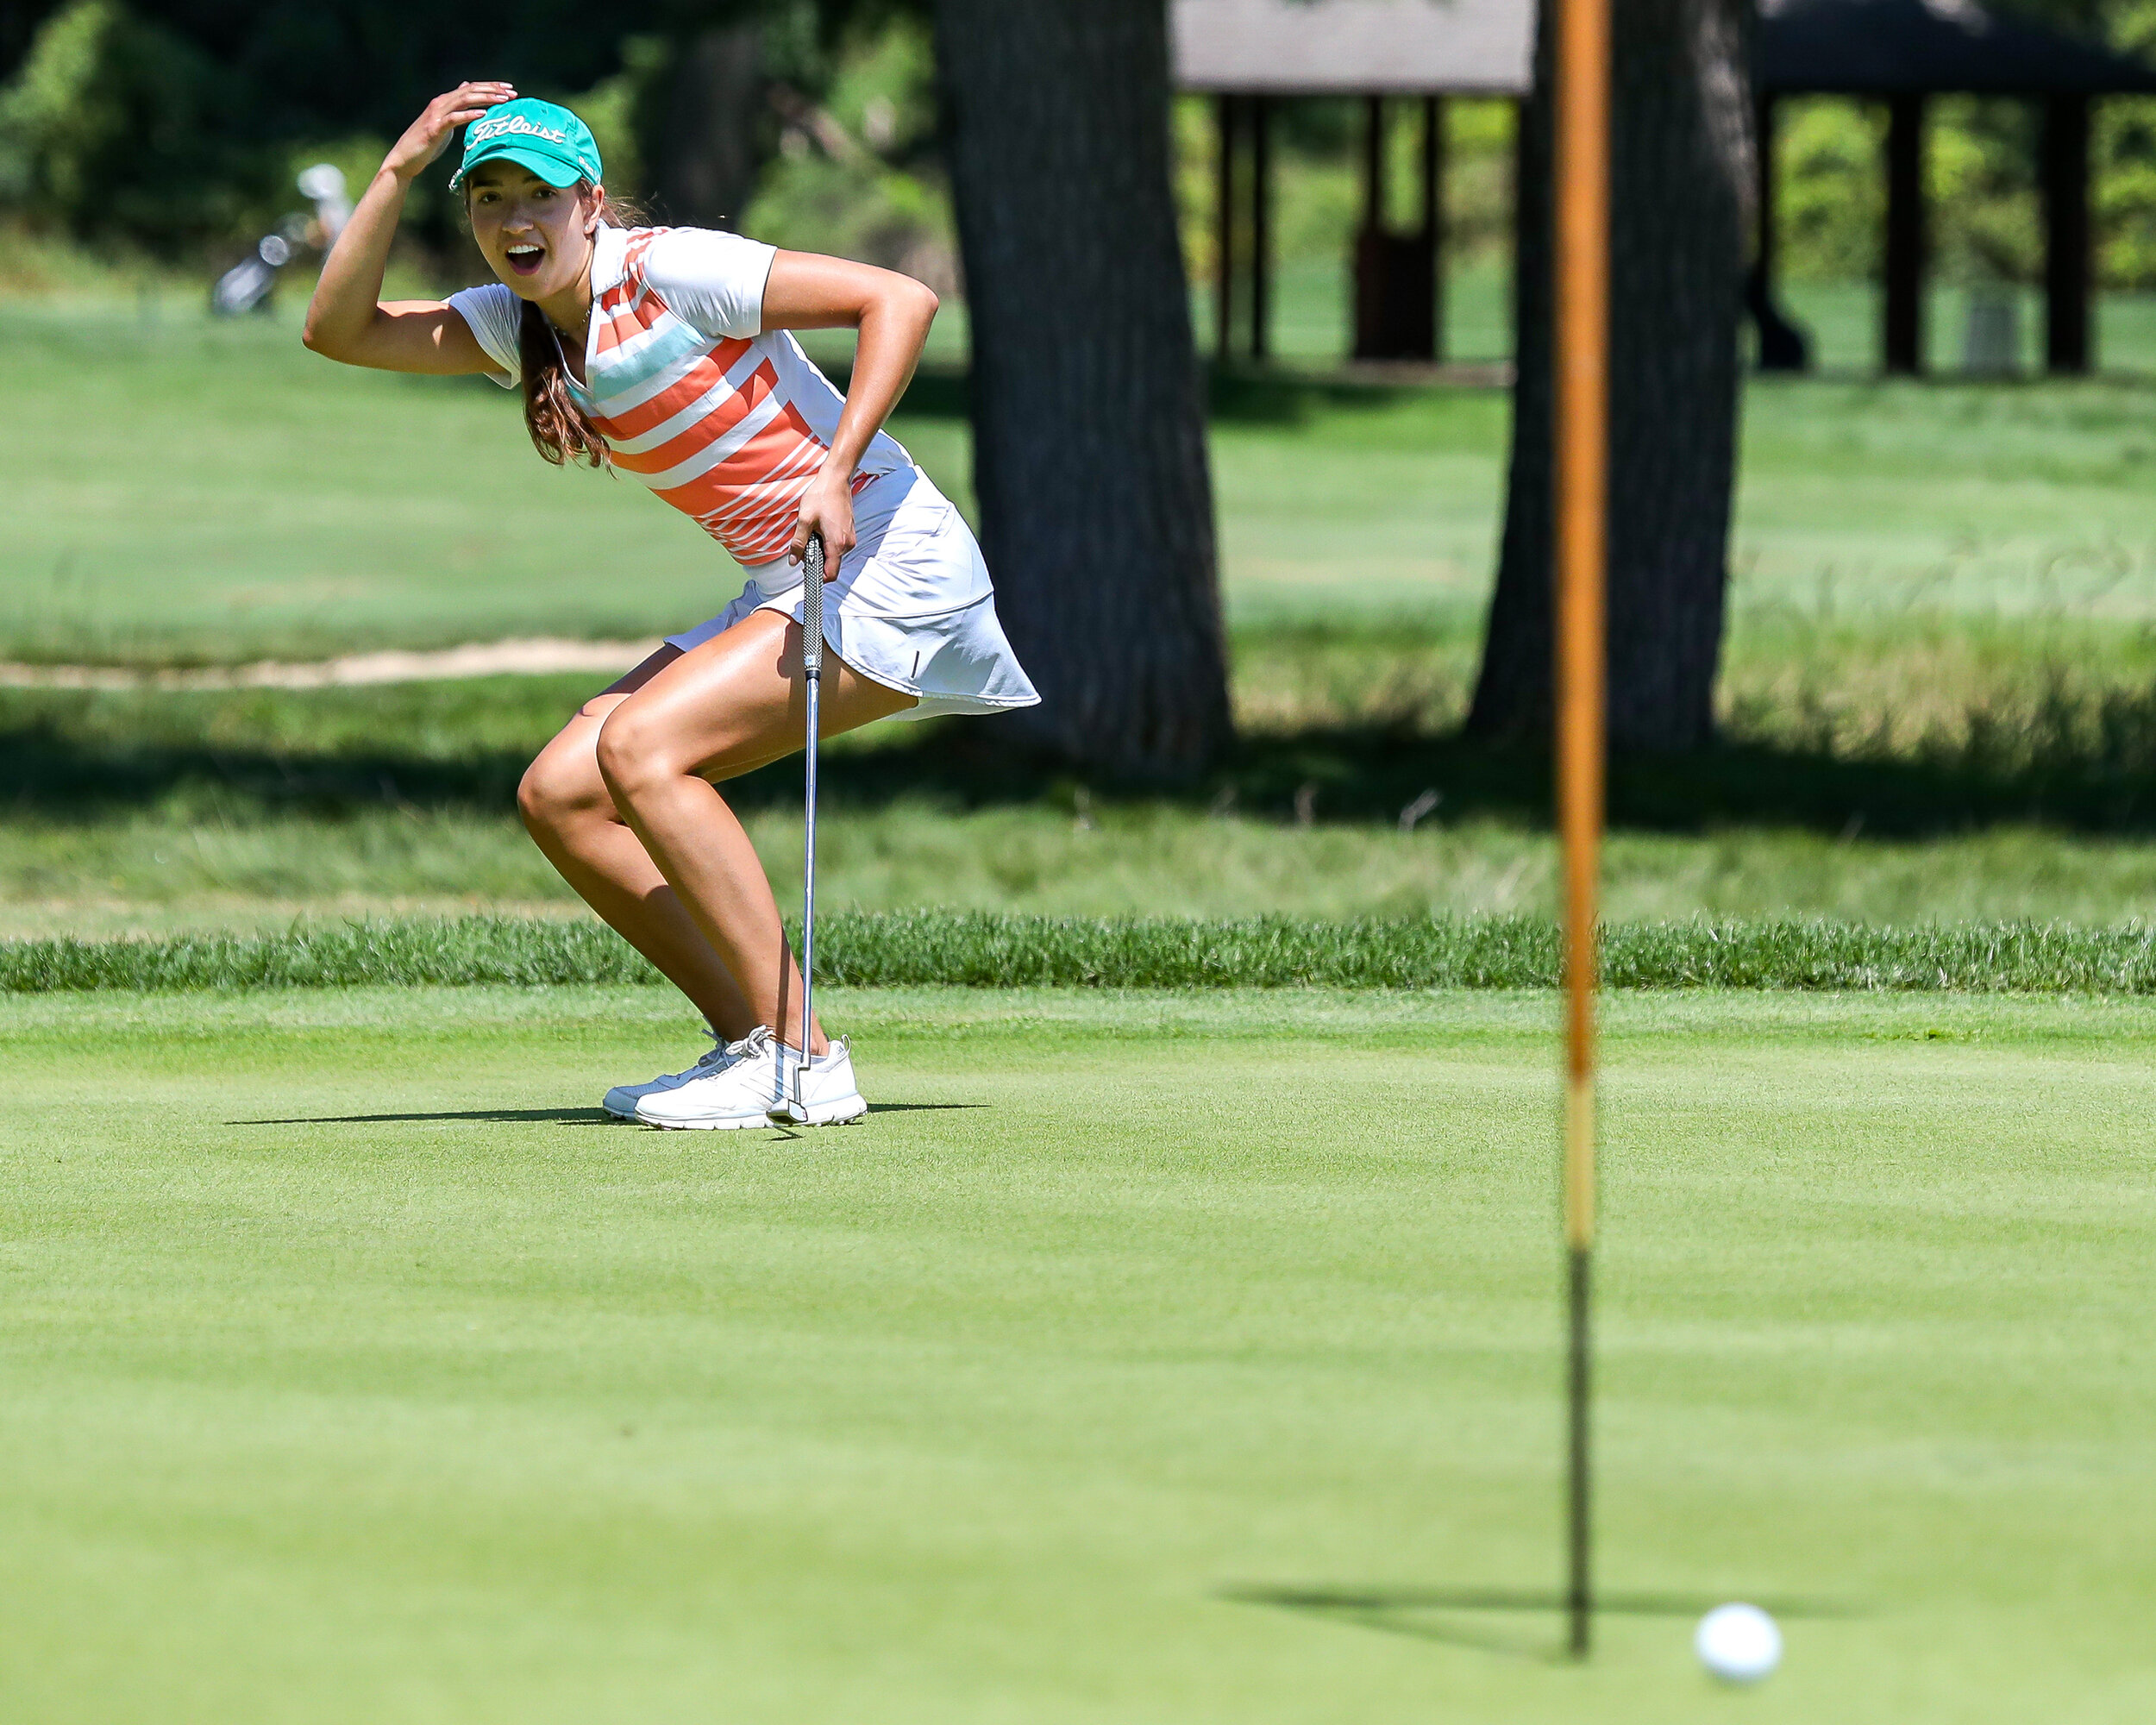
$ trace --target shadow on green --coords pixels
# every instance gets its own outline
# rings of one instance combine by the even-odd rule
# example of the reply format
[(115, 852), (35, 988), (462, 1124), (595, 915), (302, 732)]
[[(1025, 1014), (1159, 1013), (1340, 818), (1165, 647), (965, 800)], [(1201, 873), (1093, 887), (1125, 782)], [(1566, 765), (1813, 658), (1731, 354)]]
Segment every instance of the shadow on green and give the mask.
[[(1239, 1585), (1219, 1589), (1213, 1596), (1227, 1602), (1284, 1609), (1390, 1634), (1531, 1660), (1568, 1663), (1571, 1656), (1563, 1639), (1563, 1623), (1570, 1606), (1561, 1592), (1495, 1589), (1349, 1589)], [(1727, 1601), (1699, 1596), (1633, 1592), (1599, 1593), (1594, 1600), (1593, 1615), (1696, 1619)], [(1862, 1615), (1852, 1607), (1836, 1602), (1766, 1597), (1752, 1601), (1778, 1619), (1843, 1618)], [(1549, 1636), (1521, 1620), (1556, 1619), (1556, 1627)], [(1461, 1620), (1482, 1617), (1497, 1618), (1494, 1625)]]
[[(362, 1125), (464, 1121), (498, 1124), (628, 1125), (599, 1108), (494, 1109), (420, 1113), (394, 1113), (229, 1120), (227, 1126), (285, 1126), (305, 1125)], [(989, 1108), (987, 1103), (876, 1103), (870, 1112), (877, 1114)]]

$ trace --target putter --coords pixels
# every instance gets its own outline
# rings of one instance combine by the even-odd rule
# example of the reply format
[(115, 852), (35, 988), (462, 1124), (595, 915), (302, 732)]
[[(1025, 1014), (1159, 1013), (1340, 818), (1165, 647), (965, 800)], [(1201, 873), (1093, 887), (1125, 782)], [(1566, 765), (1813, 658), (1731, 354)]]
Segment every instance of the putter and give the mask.
[(805, 549), (802, 655), (806, 712), (805, 805), (805, 815), (803, 944), (801, 953), (802, 991), (799, 1045), (792, 1101), (794, 1118), (805, 1125), (810, 1120), (805, 1080), (810, 1061), (814, 932), (819, 691), (822, 655), (824, 552), (820, 537), (812, 534)]

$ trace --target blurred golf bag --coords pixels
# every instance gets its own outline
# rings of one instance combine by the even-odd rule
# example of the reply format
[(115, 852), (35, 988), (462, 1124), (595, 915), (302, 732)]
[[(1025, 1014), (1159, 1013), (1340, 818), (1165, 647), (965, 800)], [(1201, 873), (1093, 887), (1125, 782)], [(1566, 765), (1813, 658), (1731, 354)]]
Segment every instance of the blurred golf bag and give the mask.
[(285, 216), (274, 230), (260, 239), (253, 254), (222, 274), (211, 286), (210, 303), (213, 313), (231, 317), (266, 308), (279, 273), (304, 248), (327, 253), (353, 211), (342, 172), (332, 164), (322, 163), (308, 167), (297, 177), (298, 190), (315, 204), (312, 217), (296, 212)]

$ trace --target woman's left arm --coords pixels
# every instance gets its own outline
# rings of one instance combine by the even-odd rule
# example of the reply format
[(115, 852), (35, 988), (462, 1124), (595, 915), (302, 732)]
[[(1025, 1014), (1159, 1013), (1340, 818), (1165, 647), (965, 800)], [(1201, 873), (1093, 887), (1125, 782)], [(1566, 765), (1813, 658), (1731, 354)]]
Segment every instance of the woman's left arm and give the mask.
[(857, 351), (844, 405), (824, 468), (804, 497), (789, 556), (799, 561), (812, 532), (822, 538), (825, 553), (825, 580), (836, 579), (841, 560), (856, 543), (850, 485), (856, 469), (913, 375), (939, 302), (934, 292), (910, 276), (828, 256), (780, 251), (774, 259), (764, 292), (763, 325), (766, 329), (854, 327), (858, 330)]

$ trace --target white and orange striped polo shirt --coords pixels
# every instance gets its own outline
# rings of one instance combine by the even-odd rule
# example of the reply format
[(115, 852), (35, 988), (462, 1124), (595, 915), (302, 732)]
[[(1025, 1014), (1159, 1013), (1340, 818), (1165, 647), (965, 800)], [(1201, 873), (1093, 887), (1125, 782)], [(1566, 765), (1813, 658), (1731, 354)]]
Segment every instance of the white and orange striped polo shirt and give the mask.
[[(785, 555), (796, 525), (799, 500), (828, 454), (844, 399), (786, 330), (762, 330), (762, 298), (774, 248), (736, 235), (703, 229), (602, 229), (596, 236), (592, 279), (594, 307), (586, 343), (584, 386), (570, 380), (570, 392), (606, 441), (614, 464), (696, 520), (746, 567), (768, 564)], [(459, 292), (449, 298), (511, 386), (518, 383), (521, 303), (505, 285), (492, 284)], [(853, 488), (912, 463), (906, 449), (879, 431), (858, 467)]]

